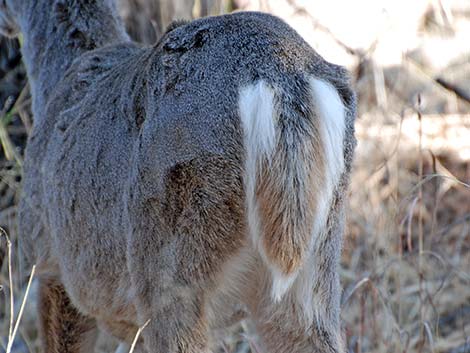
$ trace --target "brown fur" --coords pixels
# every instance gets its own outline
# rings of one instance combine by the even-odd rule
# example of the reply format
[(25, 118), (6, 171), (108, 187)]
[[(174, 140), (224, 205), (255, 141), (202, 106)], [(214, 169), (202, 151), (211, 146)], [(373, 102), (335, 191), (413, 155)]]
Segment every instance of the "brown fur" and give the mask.
[[(313, 138), (298, 137), (299, 140), (304, 140), (304, 144), (300, 144), (296, 160), (289, 159), (287, 155), (289, 146), (278, 146), (272, 158), (272, 164), (264, 163), (261, 175), (257, 184), (256, 191), (264, 237), (263, 241), (269, 260), (276, 265), (286, 275), (291, 274), (298, 269), (304, 258), (312, 232), (312, 224), (308, 221), (314, 218), (316, 207), (316, 199), (324, 179), (324, 172), (323, 147), (318, 133), (316, 130)], [(294, 180), (285, 175), (291, 169), (301, 168), (310, 167), (305, 172), (304, 179), (298, 178)], [(289, 161), (292, 165), (282, 165), (284, 161)], [(289, 180), (290, 184), (286, 185), (283, 180)]]
[[(216, 272), (228, 258), (240, 248), (244, 238), (244, 221), (243, 216), (244, 200), (241, 176), (242, 172), (236, 160), (231, 160), (215, 155), (203, 155), (198, 158), (178, 164), (169, 171), (167, 179), (166, 196), (163, 206), (162, 213), (172, 234), (178, 234), (184, 236), (184, 241), (181, 245), (181, 255), (191, 255), (193, 261), (188, 262), (186, 256), (182, 256), (177, 271), (181, 280), (189, 283), (214, 276)], [(209, 251), (218, 254), (218, 256), (208, 256)], [(231, 215), (230, 220), (225, 215)]]
[(62, 284), (58, 280), (42, 278), (40, 283), (38, 309), (41, 324), (40, 329), (40, 334), (42, 338), (42, 343), (43, 353), (83, 353), (92, 351), (96, 335), (96, 327), (95, 320), (81, 314), (72, 304)]

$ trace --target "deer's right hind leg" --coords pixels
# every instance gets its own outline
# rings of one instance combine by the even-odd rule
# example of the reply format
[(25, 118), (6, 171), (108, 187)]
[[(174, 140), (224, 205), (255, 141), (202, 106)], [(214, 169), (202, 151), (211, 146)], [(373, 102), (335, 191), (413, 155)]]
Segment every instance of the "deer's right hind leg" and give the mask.
[(270, 274), (266, 269), (252, 286), (256, 288), (256, 293), (246, 300), (251, 310), (252, 316), (265, 351), (271, 353), (341, 353), (345, 351), (342, 343), (339, 316), (339, 297), (341, 292), (337, 270), (338, 246), (336, 242), (339, 232), (335, 234), (331, 233), (323, 242), (319, 242), (320, 246), (314, 248), (314, 253), (301, 271), (291, 290), (279, 301), (273, 301), (271, 287), (272, 283)]
[(40, 279), (38, 308), (40, 321), (40, 331), (42, 342), (42, 353), (88, 353), (93, 352), (97, 333), (96, 323), (94, 319), (82, 315), (72, 304), (62, 284), (57, 279)]

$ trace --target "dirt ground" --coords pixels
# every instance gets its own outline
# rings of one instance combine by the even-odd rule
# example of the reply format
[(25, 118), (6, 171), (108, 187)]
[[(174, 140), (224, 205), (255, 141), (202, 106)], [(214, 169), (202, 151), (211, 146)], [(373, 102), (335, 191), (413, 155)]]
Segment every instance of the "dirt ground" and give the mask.
[[(350, 193), (350, 204), (341, 267), (341, 278), (343, 287), (342, 314), (345, 341), (349, 352), (432, 352), (470, 353), (470, 0), (404, 0), (388, 1), (362, 0), (358, 1), (338, 0), (240, 0), (235, 2), (242, 10), (261, 10), (280, 16), (290, 24), (327, 60), (349, 67), (359, 101), (359, 113), (356, 129), (358, 144)], [(16, 238), (15, 218), (20, 189), (24, 146), (32, 124), (29, 90), (19, 51), (20, 42), (1, 38), (0, 44), (0, 224), (13, 244), (9, 269), (7, 240), (3, 234), (0, 243), (0, 353), (5, 350), (11, 325), (10, 287), (14, 293), (14, 323), (18, 317), (26, 283), (19, 278), (25, 278), (31, 269), (20, 269), (15, 251)], [(39, 352), (35, 320), (35, 287), (33, 282), (12, 352)], [(247, 321), (220, 333), (220, 352), (256, 352), (254, 333)], [(99, 352), (111, 352), (115, 344), (109, 337), (101, 337)], [(217, 10), (222, 12), (234, 5), (228, 2)]]

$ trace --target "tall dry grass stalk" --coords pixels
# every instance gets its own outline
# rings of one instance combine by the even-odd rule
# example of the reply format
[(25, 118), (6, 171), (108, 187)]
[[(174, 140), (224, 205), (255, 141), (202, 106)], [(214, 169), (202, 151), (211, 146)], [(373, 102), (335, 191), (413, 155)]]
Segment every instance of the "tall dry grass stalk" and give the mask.
[(133, 353), (134, 351), (139, 338), (142, 332), (150, 322), (150, 319), (149, 319), (140, 327), (139, 328), (133, 340), (132, 344), (130, 348), (129, 353)]
[(24, 310), (32, 282), (34, 277), (35, 271), (35, 264), (32, 268), (27, 285), (26, 286), (22, 302), (17, 316), (15, 321), (14, 314), (15, 309), (14, 300), (13, 273), (11, 263), (12, 255), (11, 248), (12, 248), (10, 239), (4, 229), (0, 227), (0, 237), (4, 237), (6, 239), (7, 247), (8, 271), (9, 287), (10, 309), (10, 315), (8, 333), (8, 339), (6, 349), (6, 353), (11, 353), (13, 344), (18, 331), (21, 319), (23, 315)]

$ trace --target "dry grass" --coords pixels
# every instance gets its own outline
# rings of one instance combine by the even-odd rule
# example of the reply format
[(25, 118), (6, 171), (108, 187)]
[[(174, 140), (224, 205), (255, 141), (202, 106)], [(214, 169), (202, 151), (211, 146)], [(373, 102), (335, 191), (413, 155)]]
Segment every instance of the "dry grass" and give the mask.
[[(238, 1), (249, 9), (265, 9), (283, 17), (303, 34), (320, 52), (331, 60), (350, 66), (360, 101), (360, 118), (357, 124), (358, 147), (351, 187), (350, 204), (341, 271), (343, 287), (342, 313), (346, 340), (350, 352), (437, 352), (459, 353), (470, 352), (470, 105), (468, 98), (470, 94), (470, 5), (467, 0), (427, 1), (403, 2), (401, 12), (394, 13), (391, 4), (384, 6), (391, 24), (386, 30), (369, 29), (374, 34), (367, 37), (367, 28), (380, 20), (364, 25), (371, 18), (352, 19), (357, 25), (345, 29), (338, 27), (334, 15), (328, 23), (328, 5), (319, 8), (319, 1), (265, 0), (261, 1)], [(0, 344), (6, 351), (19, 316), (30, 269), (21, 269), (15, 251), (16, 238), (15, 219), (25, 138), (30, 130), (29, 97), (22, 66), (18, 64), (8, 68), (5, 62), (13, 58), (14, 47), (6, 54), (6, 45), (3, 41), (0, 46), (0, 143), (0, 224), (10, 235), (13, 249), (10, 272), (6, 237), (1, 237), (0, 244)], [(37, 335), (35, 323), (34, 284), (11, 352), (37, 352)], [(247, 321), (227, 332), (220, 332), (221, 352), (256, 352), (256, 339)], [(100, 350), (108, 353), (114, 345), (104, 338)], [(330, 0), (330, 6), (337, 6), (338, 0)], [(321, 14), (324, 23), (311, 14)]]
[(419, 120), (419, 114), (408, 116), (398, 121), (391, 136), (377, 135), (375, 131), (388, 131), (377, 128), (387, 124), (375, 114), (363, 117), (358, 130), (360, 143), (352, 185), (348, 232), (343, 257), (343, 283), (345, 290), (343, 305), (343, 315), (350, 349), (359, 352), (446, 352), (469, 343), (470, 305), (470, 238), (470, 187), (468, 183), (469, 163), (460, 159), (450, 151), (433, 151), (423, 147), (423, 123), (425, 118), (421, 115), (421, 135), (417, 134), (414, 141), (408, 140), (400, 130), (405, 128), (405, 120)]

